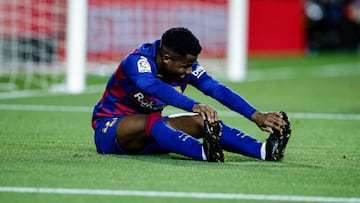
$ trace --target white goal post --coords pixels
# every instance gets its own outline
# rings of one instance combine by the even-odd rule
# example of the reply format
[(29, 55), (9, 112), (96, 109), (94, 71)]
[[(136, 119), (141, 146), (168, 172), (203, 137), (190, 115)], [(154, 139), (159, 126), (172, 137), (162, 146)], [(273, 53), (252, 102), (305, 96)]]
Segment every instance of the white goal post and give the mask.
[(66, 46), (67, 50), (66, 61), (66, 91), (70, 93), (81, 93), (85, 90), (86, 82), (86, 58), (87, 20), (87, 0), (68, 0), (68, 6), (67, 17), (68, 21), (67, 26), (67, 41)]
[(227, 68), (226, 73), (228, 81), (238, 82), (244, 80), (246, 76), (247, 64), (247, 44), (248, 22), (248, 0), (228, 0), (228, 29), (227, 52)]

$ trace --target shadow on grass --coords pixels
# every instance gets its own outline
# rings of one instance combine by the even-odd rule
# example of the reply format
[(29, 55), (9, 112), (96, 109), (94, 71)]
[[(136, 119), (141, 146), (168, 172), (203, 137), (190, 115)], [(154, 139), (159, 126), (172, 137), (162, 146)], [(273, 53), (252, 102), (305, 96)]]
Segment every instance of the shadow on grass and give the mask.
[(210, 162), (200, 161), (180, 155), (171, 153), (169, 154), (142, 155), (110, 155), (118, 158), (139, 162), (146, 162), (146, 164), (159, 165), (163, 165), (187, 167), (198, 167), (225, 168), (229, 169), (234, 168), (238, 169), (243, 168), (276, 168), (299, 169), (320, 169), (324, 168), (320, 165), (315, 163), (311, 164), (300, 161), (285, 159), (280, 162), (273, 162), (263, 161), (256, 159), (237, 154), (226, 152), (226, 159), (224, 163), (216, 163)]

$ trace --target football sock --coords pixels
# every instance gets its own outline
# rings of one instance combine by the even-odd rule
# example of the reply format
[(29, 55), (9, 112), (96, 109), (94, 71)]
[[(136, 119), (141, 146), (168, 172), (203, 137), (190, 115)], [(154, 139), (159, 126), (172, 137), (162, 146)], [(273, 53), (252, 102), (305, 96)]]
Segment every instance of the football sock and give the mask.
[(223, 148), (225, 150), (233, 152), (238, 153), (256, 158), (261, 159), (261, 150), (263, 143), (257, 141), (257, 140), (241, 131), (237, 129), (229, 127), (221, 121), (222, 127), (222, 134), (220, 138), (220, 141)]
[(184, 132), (171, 128), (163, 118), (160, 118), (153, 122), (150, 128), (150, 134), (160, 146), (166, 150), (176, 153), (191, 157), (200, 160), (206, 160), (206, 158), (201, 142), (193, 137), (189, 135)]
[(266, 142), (264, 142), (263, 144), (262, 142), (261, 151), (261, 159), (264, 160), (266, 159)]

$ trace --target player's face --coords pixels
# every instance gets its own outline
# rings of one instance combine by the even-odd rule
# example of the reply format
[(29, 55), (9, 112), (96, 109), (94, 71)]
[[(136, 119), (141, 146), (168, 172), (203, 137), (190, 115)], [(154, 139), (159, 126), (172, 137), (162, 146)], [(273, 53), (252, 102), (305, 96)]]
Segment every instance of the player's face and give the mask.
[(183, 79), (186, 75), (187, 74), (191, 74), (192, 70), (192, 66), (195, 61), (196, 61), (197, 57), (192, 55), (187, 55), (184, 57), (180, 57), (176, 56), (174, 57), (170, 56), (169, 60), (167, 60), (164, 64), (164, 70), (163, 68), (164, 76), (167, 77), (177, 80), (179, 79)]
[(191, 74), (192, 70), (192, 66), (197, 59), (197, 56), (192, 55), (188, 54), (186, 56), (182, 56), (174, 52), (170, 49), (169, 49), (165, 46), (163, 46), (160, 52), (159, 59), (158, 63), (159, 73), (163, 78), (164, 79), (171, 81), (175, 81), (183, 79), (187, 74)]

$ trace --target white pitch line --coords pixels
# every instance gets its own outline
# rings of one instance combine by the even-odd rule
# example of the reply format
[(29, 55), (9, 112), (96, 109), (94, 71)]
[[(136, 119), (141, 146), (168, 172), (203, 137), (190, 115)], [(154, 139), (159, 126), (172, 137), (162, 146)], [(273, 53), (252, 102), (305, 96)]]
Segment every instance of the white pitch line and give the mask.
[[(290, 112), (289, 111), (288, 116), (295, 119), (321, 119), (340, 120), (360, 120), (360, 114), (351, 114), (331, 113), (315, 113), (295, 112)], [(231, 111), (221, 111), (221, 110), (217, 112), (220, 116), (229, 117), (238, 117), (239, 115), (238, 113)]]
[(84, 106), (69, 106), (49, 105), (33, 105), (13, 104), (0, 104), (0, 110), (4, 110), (31, 111), (42, 111), (61, 112), (92, 112), (93, 108), (94, 107)]
[(212, 199), (226, 199), (247, 200), (270, 201), (280, 201), (303, 202), (324, 202), (328, 203), (331, 202), (354, 203), (360, 203), (360, 198), (354, 197), (334, 197), (312, 196), (302, 196), (280, 195), (247, 194), (225, 193), (214, 193), (192, 192), (180, 192), (158, 191), (151, 191), (129, 190), (110, 190), (92, 189), (50, 188), (22, 187), (10, 187), (4, 186), (0, 188), (0, 192), (28, 193), (58, 194), (81, 195), (94, 195), (117, 196), (129, 196), (152, 197), (159, 197), (182, 198)]
[[(82, 112), (87, 113), (87, 112), (91, 113), (94, 107), (84, 106), (69, 106), (47, 105), (34, 105), (12, 104), (0, 104), (0, 110), (34, 111), (67, 112)], [(315, 113), (293, 112), (289, 112), (288, 114), (290, 118), (297, 119), (319, 119), (342, 120), (360, 120), (360, 114), (351, 114), (329, 113)], [(241, 116), (237, 113), (232, 111), (221, 110), (217, 112), (220, 116), (227, 117), (238, 117)], [(174, 110), (166, 110), (165, 108), (164, 115), (180, 113), (182, 111)]]
[(43, 96), (47, 96), (52, 95), (48, 92), (50, 91), (42, 90), (24, 90), (22, 91), (1, 92), (0, 95), (0, 99), (6, 99), (23, 98), (27, 98)]
[(247, 76), (246, 81), (250, 82), (253, 81), (260, 81), (283, 80), (288, 80), (296, 78), (300, 75), (307, 78), (323, 77), (327, 78), (343, 76), (347, 76), (358, 75), (360, 74), (360, 68), (359, 70), (360, 63), (342, 63), (338, 64), (328, 64), (312, 66), (307, 66), (306, 69), (299, 69), (291, 67), (281, 67), (275, 68), (268, 70), (250, 70)]
[[(22, 90), (6, 92), (0, 92), (0, 100), (12, 99), (21, 98), (41, 97), (48, 97), (54, 95), (69, 95), (61, 86), (57, 89), (56, 88), (52, 89), (32, 90)], [(104, 89), (105, 84), (101, 85), (89, 85), (87, 86), (85, 92), (82, 94), (101, 93)]]
[(340, 120), (360, 120), (360, 114), (344, 114), (326, 113), (305, 113), (296, 112), (292, 113), (289, 113), (289, 117), (293, 118), (310, 119), (323, 119)]

